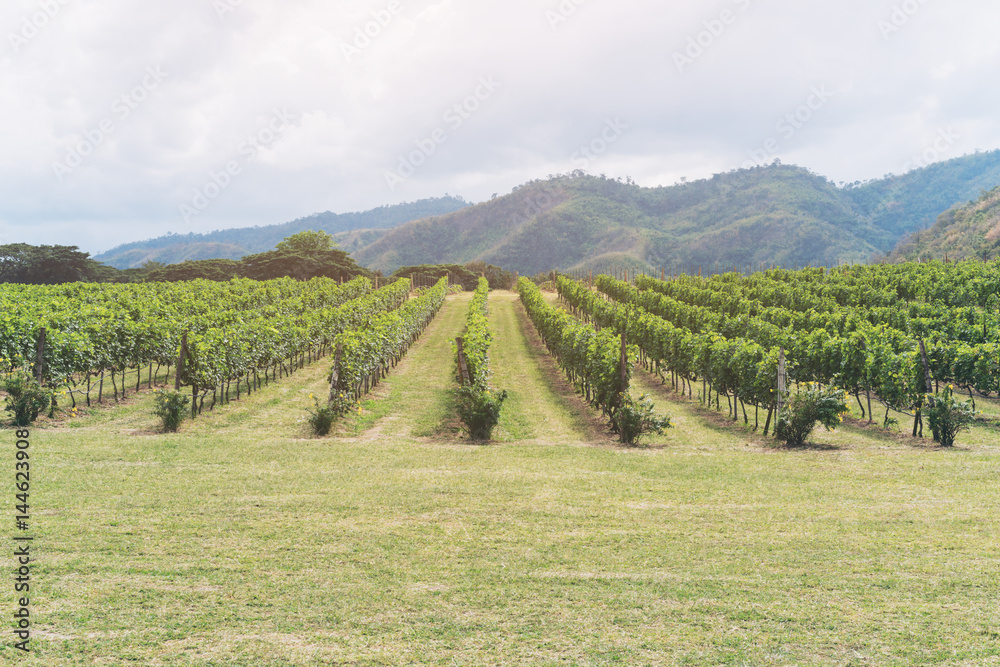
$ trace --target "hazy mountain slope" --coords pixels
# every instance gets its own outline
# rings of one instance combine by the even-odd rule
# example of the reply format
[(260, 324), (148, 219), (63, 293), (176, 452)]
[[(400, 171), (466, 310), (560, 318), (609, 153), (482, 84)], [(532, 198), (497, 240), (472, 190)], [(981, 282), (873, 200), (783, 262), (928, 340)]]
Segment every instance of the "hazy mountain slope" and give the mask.
[(979, 197), (982, 192), (1000, 185), (1000, 150), (992, 150), (936, 163), (924, 168), (914, 170), (900, 176), (890, 176), (863, 184), (848, 186), (844, 191), (853, 200), (859, 211), (881, 234), (874, 244), (884, 252), (890, 251), (903, 237), (932, 225), (941, 213), (953, 207), (963, 205)]
[[(371, 245), (357, 248), (360, 263), (387, 271), (405, 264), (482, 260), (527, 274), (557, 268), (599, 268), (626, 265), (681, 271), (767, 265), (827, 265), (864, 261), (891, 250), (904, 236), (931, 225), (941, 212), (1000, 183), (1000, 150), (957, 158), (897, 176), (839, 187), (806, 169), (778, 164), (730, 172), (699, 181), (658, 188), (643, 188), (631, 183), (576, 174), (528, 184), (506, 196), (432, 220), (408, 224), (386, 233)], [(541, 199), (550, 205), (533, 206)]]
[[(533, 182), (515, 189), (512, 194), (445, 215), (409, 223), (389, 231), (372, 244), (357, 251), (354, 255), (359, 264), (388, 272), (403, 266), (426, 264), (454, 263), (461, 264), (493, 256), (498, 248), (539, 215), (544, 215), (566, 200), (571, 194), (558, 182)], [(517, 264), (508, 264), (503, 267), (517, 270)]]
[[(421, 200), (413, 203), (382, 207), (366, 212), (339, 214), (324, 212), (282, 224), (222, 230), (203, 234), (169, 235), (140, 242), (125, 244), (98, 255), (94, 259), (120, 269), (137, 267), (150, 260), (168, 264), (197, 259), (238, 259), (246, 255), (270, 250), (283, 238), (304, 230), (322, 230), (334, 235), (343, 234), (356, 230), (377, 230), (391, 228), (410, 221), (458, 210), (469, 205), (463, 200), (451, 196)], [(379, 234), (370, 233), (356, 237), (344, 236), (345, 246), (353, 242), (356, 247), (371, 243)]]
[(948, 259), (954, 260), (981, 259), (988, 261), (1000, 256), (1000, 188), (996, 188), (981, 195), (978, 200), (964, 206), (952, 209), (942, 214), (930, 229), (918, 232), (905, 240), (895, 249), (890, 258), (894, 260), (907, 260)]
[(119, 267), (135, 267), (150, 259), (167, 263), (200, 258), (234, 258), (273, 247), (281, 238), (305, 229), (322, 229), (333, 234), (341, 248), (353, 254), (361, 265), (389, 272), (401, 266), (482, 261), (528, 274), (552, 269), (634, 267), (674, 271), (721, 270), (769, 265), (829, 265), (863, 261), (890, 251), (903, 237), (932, 225), (940, 213), (1000, 184), (1000, 150), (957, 158), (898, 176), (839, 186), (803, 168), (779, 164), (734, 171), (668, 187), (642, 188), (633, 183), (576, 173), (524, 184), (505, 196), (473, 206), (451, 196), (347, 215), (320, 214), (281, 225), (183, 236), (171, 236), (119, 247), (95, 258)]
[(361, 264), (386, 271), (410, 264), (481, 260), (525, 273), (550, 270), (627, 264), (681, 270), (693, 265), (730, 266), (777, 262), (786, 264), (833, 263), (862, 260), (877, 251), (867, 240), (878, 233), (858, 216), (851, 201), (828, 181), (803, 169), (781, 165), (717, 175), (711, 179), (664, 188), (642, 188), (633, 184), (587, 176), (566, 176), (522, 186), (507, 196), (435, 219), (409, 223), (387, 233), (370, 246), (357, 250), (356, 257)]

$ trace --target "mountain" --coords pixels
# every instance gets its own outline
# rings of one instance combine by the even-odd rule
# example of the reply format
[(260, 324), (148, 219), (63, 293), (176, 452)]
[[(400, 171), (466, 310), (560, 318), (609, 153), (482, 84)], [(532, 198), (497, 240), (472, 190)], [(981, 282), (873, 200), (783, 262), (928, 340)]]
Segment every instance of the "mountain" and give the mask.
[(345, 215), (323, 213), (280, 225), (165, 237), (121, 246), (94, 258), (118, 268), (137, 267), (148, 261), (175, 263), (190, 259), (235, 258), (272, 249), (280, 239), (307, 229), (325, 230), (363, 266), (388, 273), (402, 266), (466, 263), (480, 261), (528, 274), (551, 270), (628, 268), (657, 271), (725, 270), (775, 264), (786, 266), (827, 265), (864, 261), (890, 253), (901, 240), (934, 224), (941, 212), (966, 203), (1000, 183), (1000, 150), (960, 157), (895, 176), (838, 186), (807, 169), (778, 163), (719, 174), (709, 178), (665, 187), (643, 188), (631, 182), (573, 173), (530, 182), (501, 197), (475, 205), (451, 196)]
[(835, 263), (839, 261), (860, 261), (878, 251), (864, 239), (879, 235), (870, 225), (859, 219), (837, 188), (824, 179), (798, 167), (776, 166), (719, 174), (710, 179), (670, 187), (643, 188), (627, 182), (578, 174), (529, 183), (500, 198), (456, 212), (399, 226), (354, 254), (360, 264), (387, 271), (402, 265), (480, 260), (527, 274), (553, 269), (595, 268), (628, 265), (645, 268), (665, 267), (681, 270), (702, 265), (744, 265), (762, 263)]
[(352, 252), (360, 264), (387, 272), (406, 265), (483, 261), (527, 274), (551, 270), (630, 268), (646, 270), (690, 271), (756, 267), (762, 265), (830, 265), (866, 261), (889, 252), (905, 235), (930, 226), (941, 212), (1000, 183), (1000, 151), (965, 156), (897, 176), (840, 186), (803, 168), (779, 164), (727, 172), (708, 179), (666, 187), (644, 188), (633, 183), (576, 173), (528, 183), (505, 196), (452, 213), (409, 223), (388, 231), (369, 244), (357, 244)]
[(889, 252), (903, 237), (931, 226), (941, 213), (958, 205), (963, 205), (979, 197), (982, 192), (1000, 185), (1000, 150), (973, 154), (938, 163), (897, 176), (892, 175), (863, 184), (857, 183), (846, 186), (845, 193), (852, 199), (859, 213), (884, 234), (875, 244), (884, 252)]
[(953, 260), (978, 259), (989, 261), (1000, 256), (1000, 187), (982, 194), (977, 200), (964, 206), (951, 209), (940, 215), (932, 228), (915, 233), (900, 243), (890, 256), (890, 260), (908, 260), (949, 259)]
[(470, 205), (459, 197), (446, 196), (417, 201), (413, 203), (381, 207), (370, 211), (343, 214), (319, 213), (282, 224), (223, 230), (203, 234), (169, 235), (140, 242), (124, 244), (94, 257), (94, 259), (119, 269), (136, 268), (149, 261), (172, 264), (190, 260), (213, 259), (239, 259), (246, 255), (270, 250), (283, 239), (293, 234), (307, 230), (327, 231), (348, 252), (373, 242), (385, 230), (410, 221), (459, 210)]

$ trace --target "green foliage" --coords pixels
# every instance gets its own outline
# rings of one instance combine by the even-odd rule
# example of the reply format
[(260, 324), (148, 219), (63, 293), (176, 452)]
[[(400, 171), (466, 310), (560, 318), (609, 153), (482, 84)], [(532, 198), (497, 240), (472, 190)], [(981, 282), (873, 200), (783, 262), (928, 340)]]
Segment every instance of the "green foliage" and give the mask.
[(34, 246), (22, 243), (0, 245), (0, 283), (13, 283), (49, 285), (76, 282), (92, 282), (103, 278), (113, 278), (117, 272), (105, 267), (90, 258), (88, 253), (80, 252), (77, 246)]
[(240, 275), (255, 280), (268, 280), (287, 276), (300, 280), (307, 280), (317, 277), (324, 277), (340, 280), (349, 280), (360, 275), (372, 277), (372, 272), (359, 266), (349, 254), (341, 250), (322, 248), (331, 243), (329, 236), (322, 232), (303, 232), (281, 243), (275, 250), (253, 255), (248, 255), (240, 260)]
[(40, 412), (52, 404), (53, 392), (40, 386), (32, 374), (23, 369), (17, 369), (10, 373), (4, 380), (3, 387), (6, 394), (6, 411), (13, 416), (14, 424), (18, 426), (27, 426), (36, 420)]
[(898, 176), (890, 175), (863, 184), (858, 182), (846, 186), (844, 192), (856, 205), (860, 214), (871, 221), (875, 227), (884, 231), (890, 243), (879, 247), (884, 251), (891, 250), (891, 239), (899, 239), (913, 232), (929, 227), (941, 213), (956, 203), (973, 200), (984, 190), (994, 188), (1000, 181), (1000, 151), (994, 150), (974, 154), (936, 163)]
[(590, 324), (579, 321), (571, 315), (548, 304), (537, 286), (525, 277), (519, 279), (518, 288), (522, 303), (548, 349), (554, 355), (569, 378), (591, 403), (598, 407), (614, 422), (621, 396), (627, 392), (632, 367), (638, 351), (637, 346), (629, 345), (627, 349), (624, 379), (622, 375), (620, 335), (608, 327), (598, 331)]
[(184, 418), (191, 401), (191, 397), (184, 393), (171, 390), (160, 390), (156, 392), (154, 414), (162, 419), (164, 431), (169, 432), (176, 432)]
[[(466, 321), (466, 328), (463, 335), (464, 353), (471, 381), (474, 386), (481, 390), (487, 390), (489, 383), (489, 350), (492, 338), (489, 330), (488, 315), (488, 302), (489, 284), (485, 278), (481, 278), (474, 294), (468, 310)], [(457, 347), (456, 349), (456, 370), (458, 371)]]
[(432, 284), (443, 278), (447, 278), (451, 284), (460, 284), (466, 292), (477, 289), (480, 276), (461, 265), (455, 264), (449, 264), (433, 265), (425, 264), (416, 266), (406, 266), (398, 269), (392, 274), (392, 278), (413, 278), (416, 284)]
[(971, 401), (959, 402), (954, 399), (952, 386), (947, 386), (938, 397), (928, 397), (928, 406), (925, 408), (933, 434), (933, 439), (944, 447), (952, 447), (958, 434), (963, 431), (968, 431), (975, 418), (975, 413)]
[[(459, 416), (470, 437), (475, 440), (488, 440), (500, 418), (503, 404), (507, 397), (507, 391), (490, 390), (489, 350), (492, 338), (489, 330), (488, 313), (488, 296), (490, 289), (489, 281), (484, 276), (479, 281), (467, 312), (465, 329), (463, 337), (463, 350), (472, 386), (463, 386), (457, 392), (456, 403)], [(456, 347), (455, 353), (456, 373), (460, 373)]]
[(466, 269), (477, 275), (481, 275), (488, 280), (490, 289), (497, 290), (511, 290), (516, 288), (516, 274), (480, 260), (476, 260), (465, 265)]
[(365, 323), (341, 332), (334, 338), (334, 344), (341, 346), (340, 362), (331, 369), (332, 375), (337, 378), (336, 385), (333, 389), (331, 405), (342, 415), (363, 394), (363, 385), (366, 379), (377, 380), (381, 372), (398, 360), (432, 320), (445, 301), (448, 289), (447, 281), (443, 278), (432, 288), (426, 290), (416, 298), (407, 300), (409, 283), (405, 281), (398, 281), (389, 287), (378, 291), (402, 298), (393, 309), (386, 311), (389, 304), (382, 304), (380, 308), (373, 304), (371, 315)]
[(969, 259), (992, 260), (1000, 256), (1000, 187), (982, 193), (978, 199), (964, 206), (952, 208), (938, 216), (936, 223), (928, 229), (917, 232), (900, 243), (889, 258), (893, 260), (926, 260), (930, 259), (958, 261)]
[(318, 251), (325, 251), (332, 250), (336, 245), (331, 235), (324, 231), (306, 230), (287, 237), (276, 244), (276, 250), (297, 253), (308, 253)]
[(654, 433), (662, 435), (665, 429), (674, 427), (669, 417), (656, 415), (654, 405), (644, 393), (637, 399), (633, 398), (629, 393), (622, 398), (621, 407), (616, 417), (615, 427), (620, 436), (622, 444), (635, 445), (643, 435)]
[[(34, 361), (39, 326), (48, 329), (43, 360), (43, 383), (50, 387), (76, 386), (89, 375), (124, 375), (152, 365), (176, 364), (183, 333), (188, 332), (188, 356), (182, 376), (183, 384), (210, 391), (238, 380), (246, 381), (248, 374), (274, 374), (291, 359), (329, 345), (339, 331), (364, 324), (370, 316), (349, 303), (371, 292), (371, 283), (363, 277), (342, 285), (328, 278), (302, 282), (287, 278), (268, 282), (238, 280), (222, 283), (204, 281), (105, 285), (78, 283), (55, 286), (4, 285), (0, 291), (0, 303), (6, 315), (0, 321), (0, 370), (8, 370)], [(378, 291), (388, 303), (399, 305), (407, 296), (406, 284), (391, 292)]]
[[(225, 282), (239, 277), (262, 281), (288, 277), (303, 281), (318, 277), (324, 277), (339, 280), (350, 280), (358, 276), (373, 277), (372, 273), (355, 262), (346, 251), (336, 249), (332, 237), (324, 231), (305, 230), (291, 236), (278, 243), (275, 249), (262, 253), (246, 255), (239, 259), (223, 258), (200, 258), (169, 264), (153, 261), (145, 261), (140, 268), (118, 271), (109, 267), (101, 267), (102, 271), (97, 273), (97, 280), (105, 282), (168, 282), (206, 280)], [(115, 275), (103, 275), (109, 271)]]
[(499, 422), (503, 405), (508, 396), (507, 391), (492, 391), (474, 386), (470, 387), (466, 386), (456, 390), (456, 401), (457, 411), (466, 431), (473, 440), (490, 440), (493, 430)]
[(849, 408), (845, 401), (845, 391), (832, 387), (822, 388), (809, 383), (804, 390), (792, 395), (778, 416), (775, 432), (776, 438), (785, 442), (787, 446), (794, 447), (802, 446), (815, 427), (817, 422), (821, 424), (828, 430), (836, 428), (843, 420), (843, 414), (848, 413)]
[(148, 282), (172, 282), (196, 280), (201, 279), (221, 282), (225, 282), (240, 276), (242, 272), (242, 266), (239, 261), (228, 259), (210, 259), (206, 260), (186, 261), (178, 264), (163, 265), (154, 263), (144, 267), (144, 280)]
[(935, 380), (965, 385), (987, 395), (1000, 389), (997, 293), (1000, 288), (1000, 263), (965, 262), (957, 264), (934, 263), (843, 267), (836, 270), (808, 269), (800, 271), (772, 270), (751, 275), (725, 274), (705, 278), (682, 276), (668, 282), (638, 275), (634, 286), (606, 276), (597, 276), (596, 287), (615, 302), (634, 308), (626, 311), (595, 296), (590, 290), (564, 277), (558, 278), (561, 297), (599, 325), (621, 329), (627, 323), (631, 337), (660, 372), (668, 368), (688, 383), (699, 377), (718, 392), (765, 409), (773, 407), (778, 350), (784, 347), (792, 379), (838, 385), (856, 396), (869, 392), (887, 407), (906, 413), (918, 408), (923, 399), (925, 379), (916, 340), (927, 339), (931, 373)]
[(343, 408), (333, 403), (329, 403), (325, 405), (320, 405), (319, 400), (313, 396), (315, 410), (308, 410), (310, 416), (308, 421), (314, 432), (317, 436), (325, 436), (329, 434), (333, 424)]

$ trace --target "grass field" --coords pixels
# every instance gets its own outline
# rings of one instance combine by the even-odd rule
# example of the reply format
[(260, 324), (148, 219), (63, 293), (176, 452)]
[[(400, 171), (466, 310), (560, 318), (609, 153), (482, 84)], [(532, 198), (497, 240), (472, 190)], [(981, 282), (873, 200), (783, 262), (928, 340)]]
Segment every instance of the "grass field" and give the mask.
[[(656, 379), (638, 372), (635, 389), (649, 392), (677, 426), (636, 449), (621, 449), (557, 371), (512, 293), (493, 293), (491, 297), (494, 385), (511, 393), (496, 441), (484, 446), (465, 441), (453, 414), (451, 340), (461, 332), (469, 295), (455, 295), (395, 372), (327, 439), (312, 438), (305, 420), (310, 395), (325, 392), (325, 362), (184, 425), (178, 435), (159, 435), (148, 394), (61, 424), (33, 429), (33, 502), (37, 560), (33, 574), (33, 654), (16, 656), (9, 635), (0, 648), (3, 663), (59, 667), (63, 665), (1000, 665), (1000, 439), (996, 428), (979, 426), (952, 450), (853, 423), (833, 433), (817, 431), (812, 449), (785, 451), (718, 414), (666, 392)], [(13, 431), (4, 432), (8, 477), (13, 475)], [(981, 402), (980, 408), (997, 415), (996, 402)]]

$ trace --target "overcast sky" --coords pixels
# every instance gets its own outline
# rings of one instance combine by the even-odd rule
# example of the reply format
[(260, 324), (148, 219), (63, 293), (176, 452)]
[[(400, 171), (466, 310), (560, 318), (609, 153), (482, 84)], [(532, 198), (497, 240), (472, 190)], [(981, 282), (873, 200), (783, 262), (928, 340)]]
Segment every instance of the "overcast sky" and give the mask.
[(667, 185), (778, 158), (843, 182), (903, 172), (918, 164), (1000, 147), (1000, 38), (1000, 3), (984, 0), (795, 0), (504, 0), (382, 0), (351, 2), (328, 0), (5, 0), (0, 25), (5, 38), (0, 47), (0, 241), (76, 245), (94, 254), (126, 242), (165, 234), (278, 223), (320, 211), (348, 212), (450, 193), (478, 202), (535, 178), (580, 168), (649, 185)]

